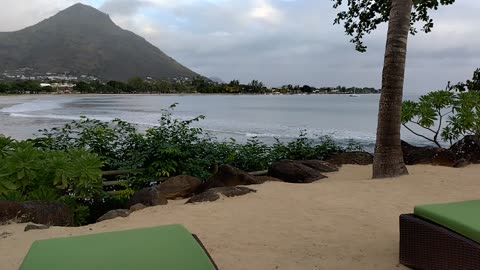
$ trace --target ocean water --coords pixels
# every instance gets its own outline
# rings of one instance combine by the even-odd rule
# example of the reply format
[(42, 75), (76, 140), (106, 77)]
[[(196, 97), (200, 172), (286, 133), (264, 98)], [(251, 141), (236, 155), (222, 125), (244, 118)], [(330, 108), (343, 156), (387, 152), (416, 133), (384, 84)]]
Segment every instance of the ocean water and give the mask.
[[(362, 95), (356, 98), (345, 95), (294, 95), (272, 96), (248, 95), (233, 96), (229, 95), (88, 95), (52, 96), (26, 96), (0, 97), (0, 133), (19, 139), (31, 138), (39, 134), (37, 130), (59, 126), (83, 116), (106, 121), (118, 118), (138, 125), (141, 130), (158, 124), (162, 109), (167, 109), (172, 103), (179, 103), (172, 116), (181, 119), (190, 119), (203, 114), (205, 119), (196, 124), (221, 140), (232, 138), (242, 142), (253, 136), (267, 143), (273, 143), (275, 138), (286, 141), (296, 138), (303, 129), (312, 138), (327, 135), (343, 145), (350, 140), (356, 140), (370, 152), (373, 148), (375, 137), (379, 95)], [(410, 142), (424, 145), (426, 142), (404, 130), (401, 137)], [(407, 96), (406, 99), (416, 99), (416, 96)]]

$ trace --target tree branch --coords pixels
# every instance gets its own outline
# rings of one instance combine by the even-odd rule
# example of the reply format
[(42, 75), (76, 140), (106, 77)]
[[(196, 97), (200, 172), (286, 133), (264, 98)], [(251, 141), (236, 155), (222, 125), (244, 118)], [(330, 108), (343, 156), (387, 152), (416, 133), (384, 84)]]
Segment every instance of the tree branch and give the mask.
[(439, 143), (438, 142), (438, 136), (440, 132), (442, 127), (443, 117), (441, 114), (440, 110), (438, 110), (439, 118), (439, 122), (437, 131), (434, 137), (434, 140), (437, 145), (437, 146), (441, 147)]
[(451, 113), (451, 111), (450, 111), (448, 112), (447, 112), (441, 115), (441, 117), (443, 117)]
[(435, 131), (430, 128), (426, 127), (422, 125), (418, 122), (410, 121), (413, 123), (421, 127), (422, 128), (423, 128), (432, 132), (433, 133), (437, 133)]
[(431, 139), (414, 131), (405, 124), (402, 125), (408, 130), (415, 135), (425, 139), (436, 144), (437, 146), (441, 147), (438, 143)]

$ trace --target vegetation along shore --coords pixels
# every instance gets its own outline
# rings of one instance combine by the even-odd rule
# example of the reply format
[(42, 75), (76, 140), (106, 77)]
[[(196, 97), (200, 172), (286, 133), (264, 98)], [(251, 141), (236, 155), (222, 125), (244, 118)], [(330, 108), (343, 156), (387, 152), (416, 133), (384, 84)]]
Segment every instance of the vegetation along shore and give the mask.
[(380, 90), (369, 87), (347, 87), (343, 86), (329, 87), (317, 87), (306, 85), (286, 85), (276, 88), (266, 87), (261, 81), (255, 80), (247, 84), (242, 84), (237, 80), (233, 80), (229, 83), (220, 83), (201, 77), (197, 77), (192, 79), (176, 80), (153, 80), (150, 78), (141, 78), (137, 77), (131, 79), (126, 82), (118, 81), (113, 81), (103, 82), (99, 80), (85, 81), (66, 81), (48, 80), (44, 81), (24, 80), (0, 80), (0, 94), (37, 94), (60, 93), (95, 94), (179, 94), (183, 93), (192, 94), (294, 94), (378, 94)]

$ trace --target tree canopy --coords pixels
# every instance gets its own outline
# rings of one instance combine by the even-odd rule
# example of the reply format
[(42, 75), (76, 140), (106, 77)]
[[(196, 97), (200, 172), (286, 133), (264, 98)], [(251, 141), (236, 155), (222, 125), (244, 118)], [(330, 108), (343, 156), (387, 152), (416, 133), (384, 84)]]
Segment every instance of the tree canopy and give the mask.
[[(344, 2), (348, 2), (347, 8), (339, 12), (333, 24), (343, 24), (346, 34), (352, 37), (351, 42), (355, 44), (356, 51), (365, 52), (367, 47), (363, 42), (363, 38), (366, 34), (370, 34), (374, 30), (381, 24), (389, 21), (390, 17), (391, 0), (332, 0), (334, 3), (334, 8), (339, 10), (343, 6)], [(410, 33), (414, 36), (418, 31), (416, 24), (421, 23), (421, 31), (427, 33), (431, 31), (434, 25), (433, 20), (430, 15), (429, 10), (437, 10), (440, 6), (453, 4), (456, 0), (413, 0), (413, 7), (411, 17), (411, 24)]]

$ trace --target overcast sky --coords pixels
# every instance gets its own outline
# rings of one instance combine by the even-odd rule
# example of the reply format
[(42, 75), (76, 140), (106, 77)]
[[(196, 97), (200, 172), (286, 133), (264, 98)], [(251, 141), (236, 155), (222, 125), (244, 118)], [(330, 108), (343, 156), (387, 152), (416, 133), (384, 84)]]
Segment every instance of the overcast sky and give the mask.
[[(283, 84), (306, 84), (318, 86), (372, 86), (380, 89), (386, 27), (382, 27), (365, 40), (369, 48), (367, 53), (357, 53), (340, 25), (332, 26), (336, 12), (332, 7), (332, 0), (83, 0), (82, 3), (91, 5), (109, 14), (115, 23), (140, 35), (186, 66), (203, 75), (210, 77), (215, 76), (227, 81), (237, 79), (245, 83), (257, 78), (270, 86), (279, 86)], [(411, 93), (443, 89), (449, 80), (456, 82), (471, 78), (473, 70), (480, 66), (480, 15), (480, 0), (458, 0), (456, 4), (433, 13), (435, 24), (434, 32), (410, 37), (407, 65), (406, 92)], [(0, 31), (14, 31), (36, 23), (79, 1), (74, 0), (1, 0), (0, 21)]]

